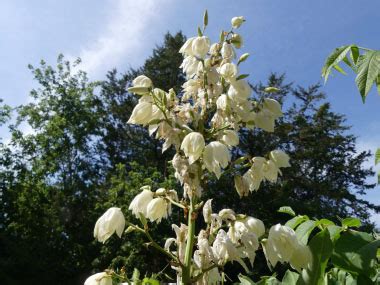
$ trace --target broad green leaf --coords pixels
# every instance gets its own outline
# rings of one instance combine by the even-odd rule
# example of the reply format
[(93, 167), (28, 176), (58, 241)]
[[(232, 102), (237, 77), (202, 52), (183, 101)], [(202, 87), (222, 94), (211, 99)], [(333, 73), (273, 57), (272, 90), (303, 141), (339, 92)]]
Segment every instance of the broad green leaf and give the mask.
[(328, 230), (324, 229), (312, 238), (309, 244), (313, 257), (313, 261), (310, 267), (306, 269), (303, 269), (298, 280), (296, 284), (299, 285), (324, 285), (324, 276), (327, 263), (332, 253), (333, 245)]
[(368, 51), (364, 56), (358, 63), (358, 74), (355, 80), (363, 101), (364, 102), (367, 95), (371, 89), (375, 81), (380, 74), (380, 51)]
[(361, 222), (358, 218), (354, 218), (351, 217), (347, 218), (346, 218), (342, 220), (342, 226), (345, 227), (359, 227), (361, 226)]
[(352, 60), (355, 65), (359, 62), (358, 61), (360, 55), (359, 48), (355, 45), (351, 45), (351, 51), (350, 56)]
[(339, 238), (342, 231), (343, 230), (342, 227), (334, 225), (330, 225), (332, 226), (328, 226), (327, 228), (329, 232), (331, 238), (333, 242)]
[(308, 216), (304, 215), (299, 215), (293, 218), (288, 221), (287, 222), (285, 225), (293, 229), (295, 229), (298, 225), (307, 220), (309, 220)]
[(379, 147), (376, 151), (375, 156), (375, 165), (379, 163), (380, 161), (380, 149)]
[(326, 83), (331, 72), (331, 69), (335, 67), (337, 65), (345, 58), (347, 54), (351, 49), (351, 45), (347, 45), (349, 46), (343, 46), (335, 49), (327, 58), (324, 66), (322, 70), (322, 77), (324, 77)]
[(332, 67), (339, 72), (344, 75), (348, 75), (347, 74), (339, 65), (336, 65)]
[(282, 280), (282, 285), (292, 285), (296, 284), (297, 281), (299, 277), (299, 274), (295, 272), (288, 270), (287, 270)]
[(290, 214), (288, 215), (294, 216), (296, 215), (294, 211), (291, 207), (287, 206), (282, 206), (284, 207), (280, 207), (278, 210), (278, 212), (283, 213)]
[(143, 285), (160, 285), (160, 282), (158, 280), (151, 278), (147, 278), (147, 277), (143, 279), (142, 284)]
[(380, 240), (374, 240), (370, 234), (351, 230), (341, 233), (340, 237), (336, 243), (334, 252), (332, 257), (332, 261), (335, 266), (344, 270), (358, 274), (361, 274), (370, 277), (374, 276), (376, 272), (374, 266), (377, 250), (380, 245)]
[(309, 236), (314, 229), (314, 228), (318, 226), (319, 223), (317, 221), (311, 220), (307, 220), (298, 226), (295, 232), (299, 241), (303, 243), (303, 244), (307, 244)]
[(324, 219), (320, 219), (319, 222), (320, 225), (327, 226), (335, 225), (334, 222), (330, 221), (332, 220)]

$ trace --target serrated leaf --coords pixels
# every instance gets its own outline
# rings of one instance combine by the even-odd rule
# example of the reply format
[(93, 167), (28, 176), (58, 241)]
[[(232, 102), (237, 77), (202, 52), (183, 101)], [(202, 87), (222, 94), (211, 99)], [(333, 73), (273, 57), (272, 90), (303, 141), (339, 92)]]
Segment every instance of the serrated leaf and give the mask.
[(379, 147), (376, 151), (375, 156), (375, 165), (377, 165), (380, 161), (380, 149)]
[(380, 51), (368, 51), (364, 56), (358, 63), (358, 74), (355, 80), (357, 86), (362, 97), (364, 103), (367, 95), (371, 89), (375, 81), (380, 74)]
[(357, 218), (350, 217), (348, 218), (343, 219), (341, 223), (342, 223), (342, 226), (347, 227), (360, 227), (361, 225), (361, 221)]
[(248, 74), (243, 74), (239, 75), (236, 79), (236, 81), (246, 78), (250, 75)]
[(309, 244), (309, 246), (313, 256), (313, 260), (309, 268), (303, 269), (296, 284), (299, 285), (324, 285), (324, 276), (327, 263), (332, 253), (333, 249), (333, 245), (328, 231), (329, 230), (325, 229), (314, 236)]
[(335, 266), (346, 271), (364, 275), (371, 278), (376, 272), (374, 267), (377, 250), (380, 245), (380, 240), (374, 240), (372, 236), (367, 233), (350, 230), (342, 233), (340, 238), (336, 241), (334, 252), (331, 260)]
[(351, 51), (350, 56), (354, 64), (356, 65), (358, 61), (359, 57), (360, 54), (359, 49), (356, 45), (351, 45)]
[(291, 207), (287, 206), (282, 206), (284, 207), (280, 207), (277, 211), (281, 213), (285, 213), (291, 215), (291, 216), (295, 216), (296, 215), (294, 211)]
[(306, 215), (299, 215), (295, 217), (290, 220), (287, 221), (285, 225), (293, 229), (294, 229), (300, 224), (305, 221), (309, 219)]
[(308, 239), (311, 233), (314, 229), (314, 228), (318, 226), (318, 222), (313, 220), (307, 220), (298, 226), (295, 232), (296, 232), (297, 237), (300, 242), (306, 245), (308, 241)]
[(339, 72), (344, 75), (348, 75), (347, 74), (339, 65), (336, 65), (332, 67)]
[(347, 46), (343, 46), (335, 49), (327, 58), (325, 64), (322, 69), (322, 77), (324, 77), (326, 83), (331, 72), (331, 69), (337, 65), (345, 58), (347, 54), (351, 49), (351, 45)]

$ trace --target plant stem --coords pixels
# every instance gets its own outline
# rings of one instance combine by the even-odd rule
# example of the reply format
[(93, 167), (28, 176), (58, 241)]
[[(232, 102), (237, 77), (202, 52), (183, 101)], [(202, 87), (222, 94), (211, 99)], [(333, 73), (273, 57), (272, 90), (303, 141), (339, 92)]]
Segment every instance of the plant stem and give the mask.
[(188, 227), (187, 240), (185, 256), (184, 265), (182, 272), (182, 284), (191, 284), (191, 268), (192, 262), (191, 264), (193, 250), (195, 234), (195, 219), (193, 218), (194, 208), (194, 204), (193, 199), (190, 199), (190, 205), (188, 215)]

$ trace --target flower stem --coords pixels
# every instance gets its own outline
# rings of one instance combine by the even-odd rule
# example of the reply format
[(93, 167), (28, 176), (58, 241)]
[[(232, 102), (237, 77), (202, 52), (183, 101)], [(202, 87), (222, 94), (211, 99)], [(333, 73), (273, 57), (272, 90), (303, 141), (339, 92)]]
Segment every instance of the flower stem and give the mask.
[(187, 240), (185, 256), (184, 265), (182, 273), (182, 284), (191, 284), (191, 267), (192, 263), (191, 263), (193, 251), (195, 235), (195, 220), (193, 216), (194, 210), (194, 204), (193, 199), (190, 199), (190, 205), (188, 215), (188, 227)]

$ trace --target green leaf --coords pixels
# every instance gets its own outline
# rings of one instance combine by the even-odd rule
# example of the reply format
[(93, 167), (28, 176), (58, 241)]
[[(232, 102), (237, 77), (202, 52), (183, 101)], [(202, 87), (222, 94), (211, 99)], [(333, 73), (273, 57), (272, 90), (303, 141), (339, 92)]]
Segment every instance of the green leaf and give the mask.
[(335, 49), (327, 58), (324, 66), (322, 69), (322, 77), (324, 77), (326, 83), (331, 72), (331, 69), (338, 65), (346, 56), (347, 54), (351, 49), (351, 45), (347, 46), (343, 46)]
[(198, 32), (198, 36), (201, 37), (203, 36), (203, 34), (200, 27), (198, 27), (197, 32)]
[(319, 224), (327, 227), (328, 226), (335, 225), (334, 222), (330, 221), (332, 220), (324, 219), (320, 219), (319, 222)]
[(339, 65), (336, 65), (332, 67), (339, 72), (344, 75), (348, 75), (347, 74)]
[(380, 245), (380, 240), (374, 240), (370, 234), (351, 230), (347, 231), (342, 233), (336, 243), (334, 252), (332, 257), (332, 261), (335, 266), (344, 270), (357, 274), (361, 274), (370, 277), (374, 276), (377, 273), (374, 267), (377, 250)]
[(295, 272), (288, 270), (287, 270), (282, 280), (282, 284), (285, 285), (292, 285), (296, 284), (297, 281), (299, 277), (299, 274)]
[(364, 56), (358, 63), (358, 74), (355, 80), (363, 101), (364, 102), (367, 95), (371, 89), (375, 81), (380, 74), (380, 51), (368, 51)]
[(294, 211), (291, 207), (287, 206), (282, 206), (284, 207), (280, 207), (278, 210), (278, 212), (283, 213), (290, 214), (288, 215), (294, 216), (296, 215)]
[(208, 12), (209, 11), (205, 10), (203, 20), (204, 27), (206, 27), (208, 24)]
[(345, 227), (359, 227), (361, 226), (361, 222), (358, 218), (354, 218), (351, 217), (347, 218), (346, 218), (342, 220), (342, 226)]
[(255, 285), (256, 283), (248, 277), (241, 274), (239, 274), (238, 277), (241, 285)]
[(330, 225), (332, 226), (328, 226), (327, 228), (330, 234), (331, 239), (333, 242), (339, 238), (342, 231), (343, 230), (342, 227), (334, 225)]
[(359, 48), (355, 45), (351, 45), (351, 51), (350, 56), (352, 60), (355, 65), (358, 63), (359, 55), (360, 55)]
[(380, 75), (379, 75), (376, 80), (377, 92), (378, 90), (379, 96), (380, 94)]
[(303, 244), (307, 244), (309, 236), (316, 226), (317, 227), (319, 224), (319, 222), (312, 220), (308, 220), (299, 225), (295, 232), (299, 241), (303, 243)]
[(324, 275), (327, 263), (331, 255), (333, 249), (333, 245), (328, 231), (329, 230), (325, 229), (314, 236), (309, 244), (309, 246), (313, 256), (313, 260), (310, 267), (306, 269), (303, 269), (296, 284), (299, 285), (324, 285)]
[(308, 216), (304, 215), (299, 215), (295, 217), (288, 221), (287, 222), (285, 225), (293, 229), (295, 229), (298, 225), (307, 220), (309, 220)]
[(379, 163), (380, 161), (380, 149), (379, 147), (376, 151), (375, 156), (375, 165)]
[(239, 75), (236, 79), (236, 81), (246, 78), (250, 75), (248, 74), (243, 74)]
[(225, 37), (225, 32), (222, 30), (220, 34), (219, 39), (221, 43), (224, 41)]

